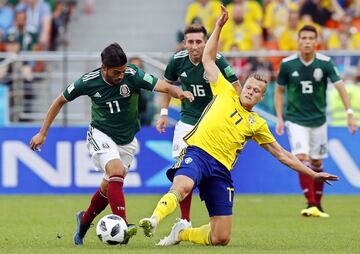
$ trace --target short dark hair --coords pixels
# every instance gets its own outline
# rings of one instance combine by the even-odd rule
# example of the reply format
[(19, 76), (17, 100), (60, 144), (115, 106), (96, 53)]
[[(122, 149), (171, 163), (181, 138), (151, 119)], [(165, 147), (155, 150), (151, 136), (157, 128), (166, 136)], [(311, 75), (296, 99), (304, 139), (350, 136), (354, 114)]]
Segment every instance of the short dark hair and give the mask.
[(108, 68), (119, 67), (124, 65), (127, 63), (127, 59), (126, 55), (121, 47), (118, 43), (113, 43), (108, 46), (102, 51), (101, 56), (102, 64), (106, 66)]
[(318, 33), (316, 29), (313, 25), (306, 25), (304, 26), (300, 29), (298, 33), (298, 37), (300, 37), (300, 34), (304, 31), (308, 31), (316, 33), (315, 34), (316, 39), (318, 35)]
[(184, 30), (184, 36), (186, 36), (186, 34), (193, 33), (203, 33), (204, 37), (207, 38), (207, 31), (205, 27), (199, 24), (190, 24), (192, 25), (188, 25)]

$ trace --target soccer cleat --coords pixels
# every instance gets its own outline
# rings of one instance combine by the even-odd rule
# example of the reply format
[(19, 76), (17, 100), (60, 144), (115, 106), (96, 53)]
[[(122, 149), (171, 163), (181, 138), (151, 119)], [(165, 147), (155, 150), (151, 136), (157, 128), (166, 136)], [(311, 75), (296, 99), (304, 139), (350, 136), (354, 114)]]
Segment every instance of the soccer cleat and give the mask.
[(173, 225), (172, 229), (169, 235), (162, 239), (161, 239), (157, 245), (158, 246), (166, 246), (175, 245), (180, 243), (179, 236), (179, 234), (183, 229), (192, 227), (191, 223), (186, 220), (177, 218), (177, 222)]
[(143, 228), (144, 231), (144, 235), (148, 237), (152, 237), (154, 235), (157, 225), (157, 221), (153, 218), (144, 218), (139, 221), (139, 226)]
[(321, 211), (319, 211), (319, 217), (324, 218), (328, 218), (331, 216), (329, 214)]
[(189, 221), (186, 220), (189, 225), (190, 228), (192, 228), (192, 223), (193, 222)]
[(313, 206), (306, 208), (301, 211), (301, 215), (307, 217), (320, 217), (320, 213), (319, 209), (315, 206)]
[(74, 235), (74, 244), (77, 245), (83, 245), (83, 238), (84, 236), (80, 237), (81, 220), (85, 212), (84, 211), (80, 211), (76, 213), (76, 217), (77, 227), (76, 231)]
[(127, 227), (128, 225), (128, 230), (125, 235), (124, 238), (124, 240), (122, 244), (128, 244), (128, 243), (131, 237), (132, 238), (135, 234), (136, 236), (137, 230), (137, 228), (135, 224), (128, 224)]
[(327, 213), (325, 213), (321, 206), (322, 205), (318, 205), (317, 207), (319, 211), (319, 217), (324, 218), (328, 218), (331, 216)]

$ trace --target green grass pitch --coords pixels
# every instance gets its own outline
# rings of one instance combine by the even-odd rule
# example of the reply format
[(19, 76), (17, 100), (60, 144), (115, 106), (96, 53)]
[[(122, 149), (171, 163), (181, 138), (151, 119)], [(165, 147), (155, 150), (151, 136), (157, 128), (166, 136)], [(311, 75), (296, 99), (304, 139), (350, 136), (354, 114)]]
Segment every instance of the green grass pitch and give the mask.
[[(178, 210), (158, 227), (155, 237), (146, 239), (140, 229), (127, 246), (108, 246), (103, 244), (97, 239), (94, 227), (90, 229), (85, 239), (85, 245), (80, 247), (74, 246), (72, 238), (75, 228), (75, 212), (86, 208), (91, 196), (57, 196), (0, 196), (0, 253), (35, 253), (43, 254), (62, 253), (66, 254), (79, 253), (142, 253), (146, 254), (179, 253), (227, 253), (350, 253), (360, 253), (360, 196), (325, 196), (324, 206), (332, 217), (328, 219), (314, 218), (304, 218), (299, 215), (300, 210), (304, 207), (304, 198), (299, 195), (236, 195), (234, 207), (232, 239), (229, 245), (225, 247), (202, 246), (185, 243), (176, 246), (164, 247), (158, 247), (154, 244), (169, 232), (172, 224), (179, 214)], [(127, 204), (127, 215), (130, 223), (137, 223), (143, 217), (150, 216), (153, 209), (160, 196), (156, 195), (128, 195), (126, 200)], [(199, 200), (199, 196), (193, 196), (192, 217), (193, 226), (199, 226), (208, 222), (208, 217), (205, 207)], [(108, 207), (100, 216), (111, 213)], [(100, 217), (96, 217), (96, 223)]]

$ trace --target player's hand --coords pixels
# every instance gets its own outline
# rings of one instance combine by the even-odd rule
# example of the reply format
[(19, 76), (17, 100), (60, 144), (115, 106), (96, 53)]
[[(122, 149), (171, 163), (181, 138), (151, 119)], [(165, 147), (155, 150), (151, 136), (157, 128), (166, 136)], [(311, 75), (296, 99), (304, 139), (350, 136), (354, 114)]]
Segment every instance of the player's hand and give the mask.
[(349, 131), (351, 134), (355, 134), (357, 130), (357, 127), (354, 115), (352, 114), (348, 114), (348, 127)]
[(226, 8), (222, 5), (221, 8), (221, 15), (218, 19), (216, 23), (216, 25), (220, 26), (218, 27), (223, 27), (224, 25), (227, 21), (229, 17), (228, 16), (228, 12)]
[(283, 135), (284, 133), (284, 123), (282, 119), (280, 120), (278, 119), (276, 126), (276, 131), (277, 135)]
[(161, 115), (163, 116), (160, 116), (156, 124), (156, 128), (157, 130), (160, 134), (164, 133), (167, 126), (167, 116), (165, 115)]
[(191, 103), (194, 99), (194, 98), (193, 94), (189, 91), (183, 91), (181, 94), (180, 92), (179, 99), (182, 101), (186, 99), (190, 101)]
[(31, 140), (29, 145), (32, 150), (36, 150), (41, 151), (41, 147), (44, 143), (46, 138), (46, 136), (40, 133), (37, 133)]
[(325, 172), (319, 172), (315, 174), (314, 179), (316, 181), (321, 181), (325, 182), (330, 185), (331, 185), (329, 181), (338, 181), (339, 179), (339, 177), (335, 175), (330, 174)]

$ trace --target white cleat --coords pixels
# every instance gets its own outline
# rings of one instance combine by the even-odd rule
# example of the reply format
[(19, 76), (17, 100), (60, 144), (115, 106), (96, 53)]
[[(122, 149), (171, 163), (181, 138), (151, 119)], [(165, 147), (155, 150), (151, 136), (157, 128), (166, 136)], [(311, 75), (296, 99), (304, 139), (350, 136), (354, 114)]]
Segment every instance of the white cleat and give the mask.
[(143, 228), (144, 231), (144, 235), (148, 237), (152, 237), (154, 235), (157, 225), (157, 221), (153, 218), (144, 218), (139, 221), (139, 226)]
[(175, 245), (180, 243), (179, 237), (179, 233), (184, 229), (193, 227), (192, 226), (191, 223), (184, 219), (181, 219), (177, 218), (177, 222), (173, 225), (172, 229), (169, 235), (162, 239), (161, 239), (157, 245), (158, 246), (166, 246)]

